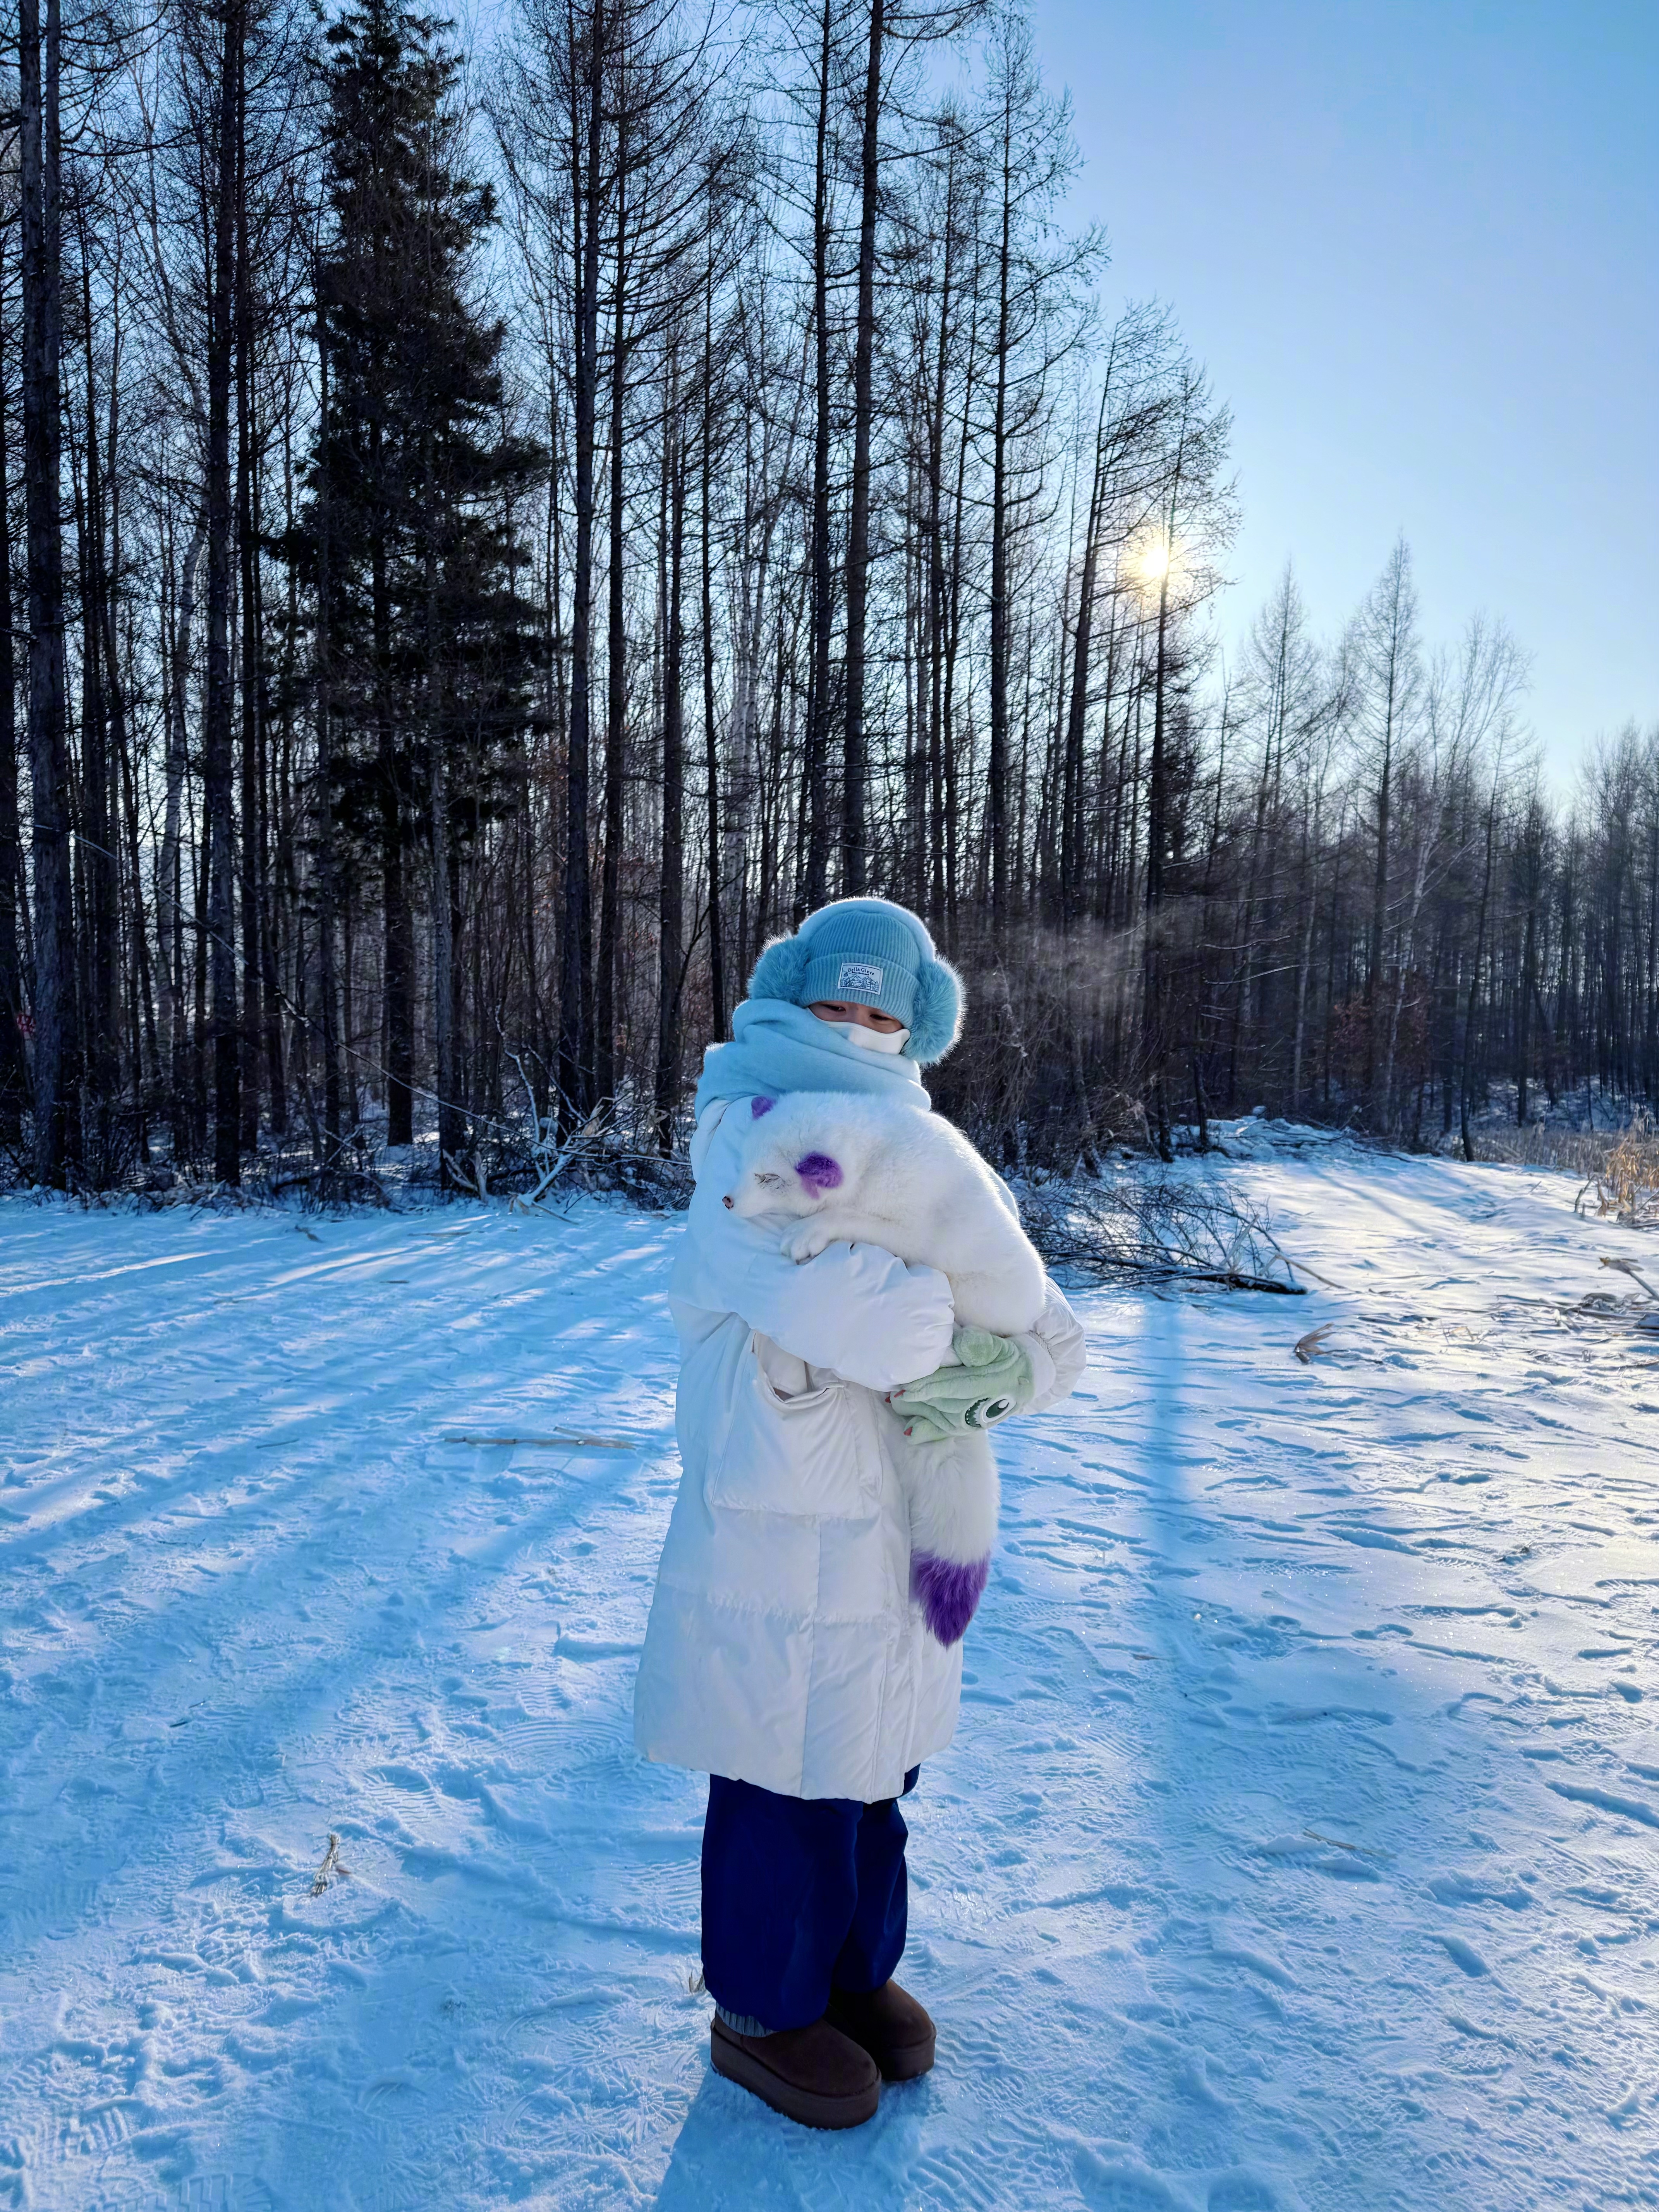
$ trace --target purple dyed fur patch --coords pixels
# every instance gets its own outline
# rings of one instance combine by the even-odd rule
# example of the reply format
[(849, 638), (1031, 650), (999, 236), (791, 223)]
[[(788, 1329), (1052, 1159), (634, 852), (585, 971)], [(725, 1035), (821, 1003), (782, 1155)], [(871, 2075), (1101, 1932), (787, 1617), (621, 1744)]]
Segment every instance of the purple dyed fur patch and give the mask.
[(795, 1164), (797, 1172), (805, 1182), (823, 1191), (839, 1188), (843, 1179), (842, 1171), (836, 1160), (829, 1156), (814, 1152), (805, 1156)]
[(751, 1100), (751, 1118), (759, 1118), (772, 1110), (775, 1103), (772, 1098), (757, 1097)]
[(910, 1595), (921, 1605), (929, 1631), (946, 1648), (959, 1641), (973, 1617), (988, 1582), (990, 1562), (989, 1556), (970, 1564), (948, 1561), (927, 1552), (912, 1553), (910, 1572)]

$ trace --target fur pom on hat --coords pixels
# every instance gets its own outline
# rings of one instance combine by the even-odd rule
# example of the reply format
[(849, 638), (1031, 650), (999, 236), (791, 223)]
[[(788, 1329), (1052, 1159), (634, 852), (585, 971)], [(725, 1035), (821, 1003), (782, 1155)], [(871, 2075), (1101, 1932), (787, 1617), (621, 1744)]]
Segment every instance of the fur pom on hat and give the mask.
[(775, 938), (763, 951), (750, 980), (749, 998), (781, 1000), (804, 1006), (826, 998), (870, 1005), (890, 1014), (910, 1030), (902, 1051), (923, 1066), (944, 1057), (959, 1036), (963, 1007), (963, 985), (956, 970), (937, 953), (924, 923), (908, 909), (878, 897), (836, 901), (807, 918), (795, 935)]
[(808, 956), (798, 936), (781, 936), (767, 943), (750, 978), (747, 995), (751, 999), (764, 998), (802, 1003), (799, 994), (805, 978)]
[(935, 953), (924, 965), (918, 977), (916, 1002), (905, 1049), (923, 1066), (943, 1058), (959, 1040), (964, 1008), (964, 993), (960, 976), (953, 966)]

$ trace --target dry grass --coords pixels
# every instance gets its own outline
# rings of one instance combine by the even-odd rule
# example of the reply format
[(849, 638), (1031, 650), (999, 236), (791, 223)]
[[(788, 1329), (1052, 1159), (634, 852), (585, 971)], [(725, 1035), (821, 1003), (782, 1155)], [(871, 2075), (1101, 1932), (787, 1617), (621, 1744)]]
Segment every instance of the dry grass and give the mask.
[(1621, 1220), (1659, 1224), (1659, 1135), (1648, 1115), (1642, 1115), (1621, 1134), (1612, 1148), (1598, 1179), (1599, 1211), (1615, 1212)]
[(1659, 1131), (1647, 1115), (1640, 1113), (1625, 1131), (1569, 1131), (1534, 1125), (1521, 1128), (1487, 1128), (1475, 1133), (1477, 1157), (1505, 1164), (1553, 1169), (1575, 1175), (1581, 1182), (1580, 1205), (1631, 1225), (1659, 1226)]
[(1602, 1172), (1608, 1155), (1618, 1139), (1614, 1132), (1580, 1132), (1530, 1124), (1522, 1127), (1504, 1127), (1478, 1128), (1473, 1133), (1477, 1158), (1504, 1164), (1551, 1169), (1577, 1175), (1581, 1181), (1594, 1179)]

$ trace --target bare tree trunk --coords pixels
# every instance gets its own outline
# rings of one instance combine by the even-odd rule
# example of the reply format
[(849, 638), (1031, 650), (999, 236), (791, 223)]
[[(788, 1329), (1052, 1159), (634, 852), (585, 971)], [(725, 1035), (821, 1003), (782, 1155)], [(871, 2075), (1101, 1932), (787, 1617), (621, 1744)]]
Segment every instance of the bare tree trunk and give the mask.
[[(111, 312), (112, 367), (102, 476), (106, 490), (107, 581), (100, 595), (101, 638), (110, 747), (110, 846), (112, 853), (121, 847), (123, 828), (126, 834), (127, 896), (111, 921), (112, 999), (118, 1001), (122, 961), (122, 920), (126, 922), (131, 1082), (139, 1157), (149, 1157), (149, 1076), (153, 1078), (156, 1060), (148, 925), (140, 861), (136, 785), (129, 710), (131, 647), (124, 670), (117, 618), (118, 589), (125, 570), (119, 450), (119, 410), (123, 343), (122, 298), (118, 281)], [(118, 1026), (118, 1002), (112, 1009)]]
[[(391, 692), (391, 673), (394, 647), (385, 531), (376, 526), (371, 559), (371, 594), (375, 673), (377, 742), (377, 791), (382, 894), (382, 1033), (386, 1075), (387, 1142), (401, 1147), (412, 1142), (413, 969), (412, 915), (405, 861), (405, 812)], [(377, 476), (380, 443), (377, 424), (371, 441)]]
[(944, 478), (956, 219), (957, 149), (952, 145), (947, 180), (938, 329), (935, 340), (932, 398), (927, 435), (927, 648), (928, 682), (927, 745), (932, 866), (927, 871), (929, 916), (936, 931), (945, 935), (946, 908), (945, 852), (946, 839), (945, 764), (947, 642)]
[(1162, 909), (1165, 890), (1164, 872), (1169, 836), (1166, 712), (1170, 586), (1186, 448), (1186, 417), (1183, 410), (1181, 438), (1175, 458), (1167, 515), (1164, 564), (1160, 578), (1154, 678), (1152, 740), (1148, 779), (1145, 909), (1143, 1048), (1153, 1091), (1157, 1149), (1166, 1164), (1173, 1158), (1164, 1066), (1167, 1050)]
[(440, 1181), (444, 1189), (452, 1187), (450, 1159), (459, 1155), (465, 1140), (464, 1120), (456, 1109), (459, 1084), (455, 1033), (456, 966), (454, 957), (454, 921), (451, 885), (453, 842), (448, 799), (447, 762), (441, 744), (434, 746), (431, 775), (431, 823), (432, 868), (430, 896), (433, 933), (433, 1007), (436, 1088), (439, 1097)]
[(330, 422), (330, 365), (326, 314), (319, 283), (316, 323), (319, 368), (319, 450), (324, 456), (318, 492), (319, 560), (315, 684), (316, 756), (313, 830), (316, 849), (319, 991), (325, 1074), (324, 1151), (318, 1165), (324, 1185), (335, 1171), (343, 1133), (337, 942), (338, 898), (333, 817), (331, 699), (332, 604), (331, 599), (331, 490), (327, 458)]
[[(1392, 1133), (1398, 1121), (1395, 1109), (1394, 1080), (1404, 1000), (1415, 953), (1415, 941), (1427, 879), (1431, 838), (1426, 823), (1419, 840), (1411, 905), (1403, 932), (1395, 987), (1392, 995), (1381, 1086), (1385, 1129)], [(1431, 807), (1437, 793), (1431, 787)]]
[(1304, 873), (1304, 917), (1298, 954), (1290, 1106), (1292, 1115), (1301, 1104), (1308, 993), (1317, 902), (1316, 872), (1323, 777), (1315, 785), (1311, 824), (1304, 820), (1306, 847)]
[(712, 586), (712, 534), (711, 490), (714, 370), (712, 347), (713, 265), (711, 251), (705, 285), (701, 454), (701, 642), (705, 764), (712, 1030), (716, 1041), (724, 1037), (727, 1007), (722, 902), (723, 858), (718, 737), (715, 714), (714, 641)]
[(659, 1012), (655, 1098), (659, 1147), (665, 1156), (672, 1150), (674, 1111), (680, 1087), (681, 1000), (684, 960), (684, 776), (682, 586), (686, 476), (684, 435), (679, 419), (678, 359), (672, 355), (665, 434), (669, 501), (663, 709), (662, 830), (659, 911)]
[(1006, 116), (1003, 141), (992, 465), (991, 530), (992, 533), (988, 652), (989, 741), (985, 833), (990, 863), (992, 922), (1000, 937), (1010, 918), (1010, 877), (1007, 821), (1009, 595), (1007, 489), (1007, 414), (1012, 207), (1014, 189), (1012, 128)]
[(59, 116), (60, 23), (58, 0), (46, 0), (43, 82), (40, 0), (20, 0), (19, 40), (21, 86), (21, 176), (22, 206), (24, 470), (27, 532), (28, 711), (34, 873), (33, 1171), (37, 1182), (57, 1186), (64, 1182), (70, 1149), (71, 1120), (68, 1109), (77, 1078), (74, 991), (63, 562), (60, 516), (60, 423), (61, 243)]
[[(254, 527), (254, 477), (258, 465), (253, 416), (253, 331), (246, 196), (246, 121), (238, 132), (235, 192), (235, 375), (237, 412), (236, 510), (240, 574), (241, 728), (240, 761), (242, 999), (240, 1148), (251, 1155), (258, 1151), (264, 1053), (261, 864), (264, 850), (260, 672), (263, 650), (258, 583), (258, 552)], [(239, 116), (246, 117), (246, 51), (239, 42), (237, 59)]]
[(828, 765), (830, 735), (831, 604), (830, 470), (831, 430), (828, 266), (830, 243), (829, 121), (831, 83), (832, 0), (821, 0), (821, 40), (818, 67), (813, 227), (813, 313), (816, 349), (816, 404), (811, 546), (811, 668), (809, 697), (805, 787), (807, 842), (803, 911), (815, 910), (828, 896), (830, 839)]
[(188, 734), (186, 719), (190, 639), (195, 612), (198, 570), (205, 540), (204, 520), (199, 513), (185, 556), (170, 642), (165, 744), (163, 830), (156, 884), (158, 945), (166, 1046), (165, 1061), (174, 1148), (181, 1154), (188, 1144), (192, 1110), (188, 1101), (189, 1077), (182, 980), (184, 951), (179, 903), (181, 812), (187, 763)]
[(1524, 1127), (1528, 1121), (1530, 1066), (1532, 1054), (1531, 1022), (1534, 1001), (1538, 991), (1538, 911), (1535, 884), (1529, 884), (1516, 1013), (1516, 1042), (1517, 1126)]
[(1073, 642), (1071, 692), (1066, 724), (1060, 798), (1059, 919), (1063, 931), (1071, 927), (1079, 910), (1083, 864), (1083, 790), (1093, 617), (1102, 514), (1104, 436), (1111, 385), (1109, 368), (1103, 387), (1096, 437), (1091, 497)]
[(573, 139), (573, 204), (577, 212), (574, 388), (576, 538), (573, 579), (570, 708), (568, 747), (559, 1048), (560, 1127), (566, 1131), (580, 1124), (592, 1109), (593, 1085), (592, 1030), (590, 1006), (592, 945), (588, 837), (592, 614), (600, 187), (599, 172), (604, 108), (605, 0), (593, 0)]
[(961, 635), (966, 505), (966, 475), (974, 388), (976, 317), (970, 327), (953, 497), (948, 588), (943, 647), (945, 673), (941, 713), (941, 756), (943, 793), (943, 911), (947, 945), (955, 949), (958, 924), (963, 830), (956, 704), (956, 677)]
[(861, 193), (854, 359), (854, 449), (847, 568), (847, 619), (842, 837), (844, 888), (848, 894), (861, 895), (867, 886), (866, 841), (866, 641), (870, 504), (872, 398), (875, 316), (874, 286), (884, 0), (871, 0), (862, 124)]
[[(118, 863), (110, 756), (110, 689), (114, 675), (106, 653), (105, 630), (111, 586), (106, 544), (106, 490), (100, 455), (100, 439), (93, 347), (86, 347), (85, 501), (81, 564), (82, 656), (81, 814), (85, 833), (78, 841), (77, 857), (84, 884), (85, 969), (82, 990), (83, 1060), (89, 1109), (101, 1136), (119, 1086), (118, 1052)], [(93, 322), (88, 243), (82, 223), (82, 301), (88, 334)], [(98, 1149), (100, 1170), (105, 1157), (101, 1141)]]
[(625, 614), (625, 480), (623, 453), (628, 363), (627, 325), (627, 192), (626, 118), (618, 96), (615, 264), (611, 399), (606, 727), (604, 771), (604, 827), (595, 1023), (596, 1089), (599, 1097), (614, 1097), (617, 1085), (616, 975), (619, 939), (622, 850), (625, 833), (624, 794), (627, 683)]
[(1143, 1049), (1153, 1092), (1155, 1140), (1160, 1158), (1167, 1163), (1174, 1158), (1163, 1068), (1166, 1048), (1163, 984), (1162, 908), (1164, 896), (1166, 823), (1165, 687), (1167, 663), (1169, 568), (1167, 561), (1160, 582), (1154, 686), (1153, 732), (1148, 777), (1147, 828), (1145, 892)]
[(1496, 826), (1501, 787), (1501, 752), (1495, 767), (1486, 818), (1483, 874), (1478, 912), (1477, 931), (1467, 1001), (1460, 1085), (1460, 1135), (1464, 1160), (1472, 1163), (1474, 1158), (1470, 1116), (1474, 1068), (1474, 1043), (1479, 1004), (1480, 977), (1484, 957), (1493, 864)]
[(207, 489), (208, 604), (204, 763), (209, 869), (206, 918), (209, 936), (214, 1079), (214, 1174), (228, 1185), (240, 1182), (240, 1037), (237, 1015), (232, 720), (234, 684), (229, 649), (232, 517), (229, 418), (234, 347), (234, 216), (239, 117), (237, 88), (243, 32), (242, 0), (231, 0), (225, 12), (215, 132), (212, 260), (213, 274), (209, 316)]
[[(20, 902), (23, 889), (20, 818), (14, 630), (15, 611), (11, 552), (7, 416), (0, 403), (0, 1144), (15, 1145), (21, 1137), (28, 1076), (23, 1042), (26, 1016), (19, 933)], [(0, 358), (4, 356), (6, 332), (3, 313), (0, 313)]]
[[(1409, 776), (1419, 670), (1414, 635), (1415, 599), (1411, 581), (1408, 550), (1401, 541), (1362, 611), (1358, 627), (1365, 676), (1365, 698), (1376, 738), (1376, 845), (1364, 997), (1365, 1026), (1364, 1091), (1368, 1121), (1379, 1132), (1395, 1127), (1394, 1069), (1407, 975), (1413, 956), (1411, 923), (1399, 934), (1395, 989), (1385, 1000), (1390, 880), (1395, 855), (1396, 806), (1406, 807), (1401, 828), (1409, 833), (1413, 784)], [(1412, 910), (1413, 923), (1423, 896), (1425, 855), (1420, 845)], [(1420, 834), (1425, 840), (1431, 833), (1425, 822)]]

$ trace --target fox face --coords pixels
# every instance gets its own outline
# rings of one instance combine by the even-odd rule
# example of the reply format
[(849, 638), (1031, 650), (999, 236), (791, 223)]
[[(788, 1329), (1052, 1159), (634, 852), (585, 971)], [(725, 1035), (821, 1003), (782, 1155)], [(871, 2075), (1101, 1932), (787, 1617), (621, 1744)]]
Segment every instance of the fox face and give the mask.
[(832, 1156), (812, 1151), (791, 1162), (784, 1150), (775, 1149), (764, 1154), (747, 1169), (736, 1189), (723, 1197), (725, 1208), (745, 1218), (768, 1212), (782, 1212), (802, 1217), (819, 1208), (844, 1180), (842, 1167)]
[[(793, 1158), (793, 1147), (781, 1143), (769, 1146), (763, 1146), (748, 1164), (736, 1189), (724, 1195), (724, 1206), (744, 1218), (774, 1212), (804, 1217), (823, 1206), (830, 1193), (840, 1188), (845, 1179), (842, 1166), (835, 1158), (820, 1151), (808, 1151)], [(775, 1101), (759, 1097), (751, 1102), (750, 1115), (757, 1121), (772, 1110)]]

